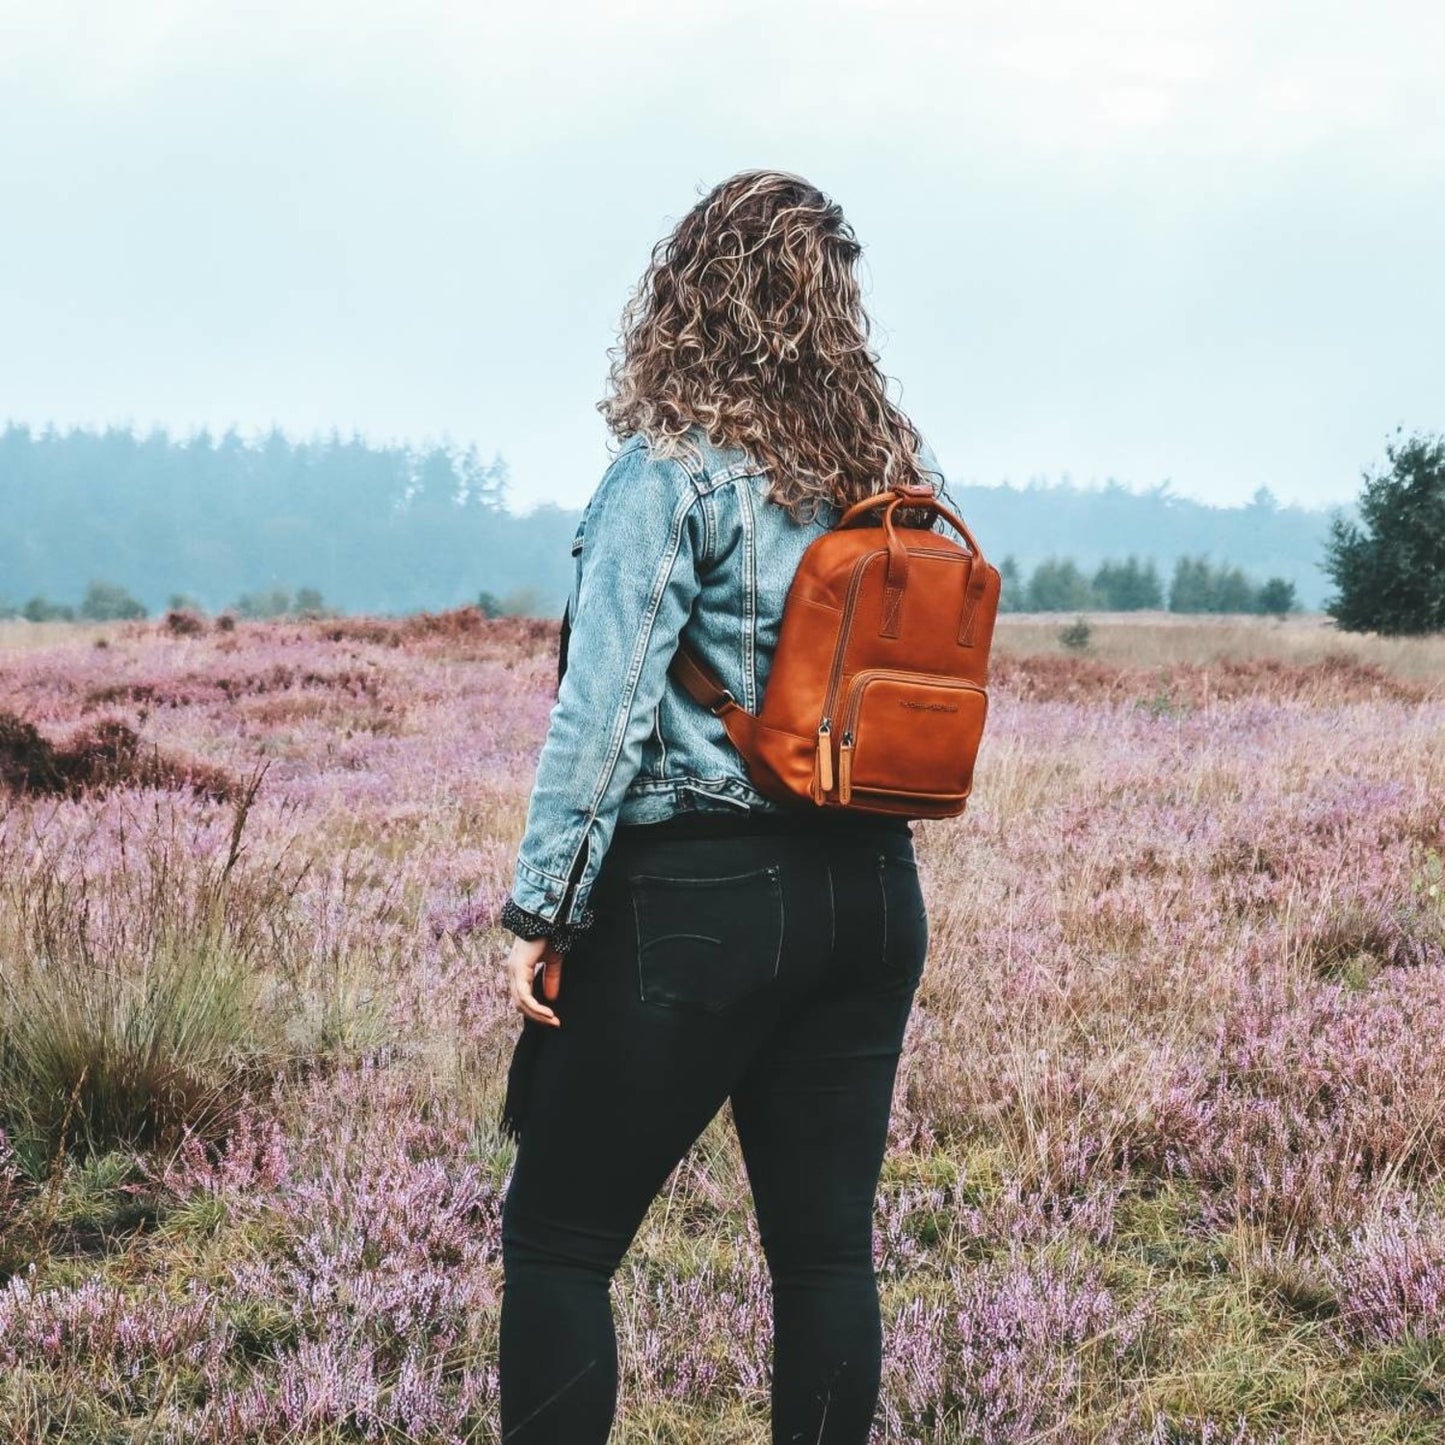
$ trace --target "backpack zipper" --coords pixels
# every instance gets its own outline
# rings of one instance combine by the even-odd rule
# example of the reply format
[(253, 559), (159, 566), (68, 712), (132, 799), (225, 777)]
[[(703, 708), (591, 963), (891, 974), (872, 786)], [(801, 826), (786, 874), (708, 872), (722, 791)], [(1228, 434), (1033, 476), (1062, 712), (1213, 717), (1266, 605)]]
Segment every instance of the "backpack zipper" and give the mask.
[(824, 795), (833, 788), (832, 756), (829, 740), (831, 729), (830, 719), (824, 717), (820, 723), (817, 736), (817, 747), (816, 770), (820, 790)]
[(880, 553), (876, 550), (864, 554), (855, 564), (851, 577), (841, 619), (817, 736), (816, 773), (821, 794), (826, 794), (832, 790), (834, 783), (831, 746), (831, 710), (834, 705), (852, 616), (864, 569), (869, 561)]

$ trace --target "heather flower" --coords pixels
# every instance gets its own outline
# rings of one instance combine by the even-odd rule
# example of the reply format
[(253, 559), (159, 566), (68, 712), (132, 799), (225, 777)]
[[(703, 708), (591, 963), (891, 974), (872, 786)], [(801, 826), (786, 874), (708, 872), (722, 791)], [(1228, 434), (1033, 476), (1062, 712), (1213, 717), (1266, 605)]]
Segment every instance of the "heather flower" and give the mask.
[[(1445, 702), (1362, 662), (1208, 661), (1156, 667), (1001, 656), (977, 790), (966, 818), (914, 825), (932, 944), (899, 1067), (873, 1245), (886, 1332), (879, 1442), (1044, 1441), (1076, 1445), (1264, 1445), (1245, 1419), (1161, 1415), (1145, 1375), (1192, 1368), (1174, 1333), (1201, 1248), (1218, 1264), (1210, 1291), (1243, 1290), (1226, 1243), (1291, 1259), (1302, 1302), (1334, 1301), (1334, 1318), (1270, 1321), (1309, 1380), (1358, 1369), (1362, 1353), (1441, 1337), (1441, 1111), (1445, 1093), (1445, 915), (1436, 883), (1445, 837)], [(183, 1127), (173, 1147), (142, 1150), (136, 1186), (76, 1159), (37, 1192), (16, 1167), (15, 1093), (0, 1090), (0, 1437), (75, 1430), (212, 1445), (368, 1439), (486, 1440), (495, 1423), (500, 1209), (511, 1153), (490, 1126), (517, 1023), (499, 968), (510, 940), (494, 926), (555, 684), (555, 623), (481, 617), (468, 614), (214, 628), (180, 638), (157, 622), (108, 649), (31, 648), (0, 660), (0, 706), (59, 741), (110, 715), (159, 753), (247, 777), (261, 751), (269, 764), (238, 838), (233, 807), (138, 769), (122, 787), (44, 802), (8, 790), (0, 804), (0, 983), (30, 954), (120, 970), (165, 939), (219, 928), (257, 989), (240, 1041), (273, 1026), (286, 1048), (231, 1101), (222, 1132)], [(623, 1414), (660, 1438), (707, 1431), (710, 1411), (763, 1427), (769, 1382), (771, 1292), (735, 1142), (721, 1124), (687, 1159), (614, 1282)], [(1300, 1430), (1349, 1431), (1357, 1421), (1329, 1419), (1302, 1383)], [(87, 1214), (140, 1221), (115, 1232), (74, 1222)]]
[(1070, 1414), (1087, 1369), (1105, 1369), (1124, 1358), (1139, 1340), (1147, 1320), (1146, 1306), (1123, 1307), (1103, 1283), (1100, 1269), (1075, 1246), (1057, 1262), (1011, 1249), (1000, 1262), (975, 1268), (950, 1267), (944, 1291), (905, 1303), (889, 1327), (884, 1363), (883, 1437), (892, 1443), (965, 1439), (987, 1445), (1066, 1436)]
[(1343, 1343), (1354, 1339), (1369, 1344), (1398, 1344), (1410, 1340), (1445, 1340), (1445, 1213), (1405, 1197), (1353, 1229), (1344, 1245), (1325, 1248), (1320, 1259), (1321, 1276), (1334, 1292), (1340, 1315), (1332, 1327)]

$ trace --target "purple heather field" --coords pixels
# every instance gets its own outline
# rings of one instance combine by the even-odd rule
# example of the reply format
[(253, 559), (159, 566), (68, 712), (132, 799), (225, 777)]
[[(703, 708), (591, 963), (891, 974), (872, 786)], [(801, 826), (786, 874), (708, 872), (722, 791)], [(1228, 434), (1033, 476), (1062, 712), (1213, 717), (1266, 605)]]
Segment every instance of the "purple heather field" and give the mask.
[[(1089, 643), (1068, 653), (1050, 622), (1005, 617), (997, 641), (991, 717), (968, 815), (914, 825), (932, 943), (900, 1070), (874, 1237), (886, 1335), (876, 1441), (1178, 1445), (1439, 1440), (1445, 1410), (1445, 644), (1348, 638), (1312, 622), (1096, 621)], [(462, 611), (414, 618), (0, 625), (0, 1440), (91, 1442), (471, 1442), (497, 1439), (495, 1334), (502, 1285), (497, 1224), (514, 1149), (494, 1124), (516, 1027), (499, 971), (511, 937), (497, 926), (555, 685), (556, 623)], [(771, 1304), (744, 1173), (724, 1109), (660, 1194), (613, 1286), (622, 1366), (617, 1442), (766, 1442)]]

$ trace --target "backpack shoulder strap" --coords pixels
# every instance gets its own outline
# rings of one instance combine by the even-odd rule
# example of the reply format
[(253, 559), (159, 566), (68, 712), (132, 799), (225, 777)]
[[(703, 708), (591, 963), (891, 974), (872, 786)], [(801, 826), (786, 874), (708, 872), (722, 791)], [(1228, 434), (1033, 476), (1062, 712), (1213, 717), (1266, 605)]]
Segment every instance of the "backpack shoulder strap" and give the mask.
[(732, 694), (687, 643), (681, 639), (668, 671), (697, 702), (720, 718), (733, 744), (748, 760), (753, 757), (756, 717), (738, 704)]

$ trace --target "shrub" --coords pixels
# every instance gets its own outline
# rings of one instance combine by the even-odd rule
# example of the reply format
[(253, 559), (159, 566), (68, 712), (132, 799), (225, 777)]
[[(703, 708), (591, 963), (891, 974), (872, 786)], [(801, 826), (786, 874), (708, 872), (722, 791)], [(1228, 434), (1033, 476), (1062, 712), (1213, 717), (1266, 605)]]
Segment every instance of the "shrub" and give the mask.
[(240, 785), (228, 772), (211, 764), (164, 755), (153, 747), (147, 750), (134, 730), (117, 718), (103, 718), (80, 729), (67, 743), (57, 745), (43, 736), (33, 724), (11, 712), (0, 710), (0, 788), (22, 793), (76, 797), (86, 791), (128, 786), (185, 787), (221, 802), (239, 795)]
[(1000, 612), (1010, 612), (1022, 610), (1027, 600), (1027, 589), (1021, 576), (1017, 560), (1011, 555), (1006, 555), (999, 564), (1001, 583), (999, 607)]
[(540, 589), (535, 586), (528, 584), (512, 590), (502, 598), (500, 604), (504, 615), (516, 617), (535, 617), (548, 614), (550, 609)]
[(1272, 577), (1264, 583), (1256, 597), (1256, 610), (1261, 613), (1283, 617), (1294, 610), (1297, 604), (1295, 586), (1291, 581), (1278, 577)]
[(74, 620), (75, 614), (74, 608), (68, 604), (53, 603), (41, 595), (30, 597), (21, 610), (21, 614), (27, 621), (40, 622), (55, 620)]
[[(1169, 610), (1178, 613), (1252, 613), (1260, 610), (1260, 591), (1240, 568), (1221, 564), (1215, 569), (1204, 556), (1191, 557), (1183, 556), (1177, 559), (1169, 591)], [(1289, 589), (1291, 604), (1293, 599), (1293, 586), (1278, 579), (1271, 581)]]
[(308, 587), (298, 589), (295, 600), (295, 610), (298, 615), (305, 617), (321, 617), (326, 615), (326, 609), (321, 592), (317, 589)]
[(84, 620), (97, 621), (128, 620), (144, 618), (147, 614), (144, 606), (125, 589), (115, 584), (93, 581), (88, 586), (80, 607), (80, 615)]
[(1092, 587), (1072, 559), (1059, 560), (1050, 558), (1035, 568), (1028, 587), (1028, 602), (1030, 610), (1043, 612), (1056, 611), (1075, 611), (1093, 607), (1095, 603)]
[(164, 621), (167, 628), (172, 634), (179, 636), (189, 636), (201, 634), (206, 630), (206, 619), (197, 612), (189, 609), (179, 609), (173, 608), (166, 613)]
[(1204, 557), (1181, 557), (1177, 559), (1169, 591), (1169, 610), (1178, 613), (1200, 613), (1214, 610), (1212, 570)]
[(1239, 567), (1222, 567), (1214, 574), (1210, 610), (1221, 613), (1248, 613), (1256, 610), (1257, 596), (1255, 588)]
[(241, 617), (252, 619), (269, 619), (288, 615), (294, 610), (291, 591), (284, 587), (274, 587), (261, 592), (240, 594), (234, 605), (234, 611)]
[(253, 619), (269, 619), (295, 616), (317, 618), (327, 615), (321, 592), (313, 587), (303, 587), (294, 592), (283, 586), (277, 586), (259, 592), (240, 594), (234, 605), (234, 611), (242, 617)]
[(1088, 648), (1091, 636), (1091, 627), (1084, 617), (1080, 616), (1068, 626), (1059, 631), (1059, 640), (1062, 646), (1071, 651), (1083, 651)]
[(1131, 554), (1123, 563), (1104, 561), (1096, 571), (1091, 585), (1101, 604), (1109, 610), (1122, 611), (1156, 609), (1163, 605), (1163, 589), (1153, 559), (1141, 565), (1137, 556)]

